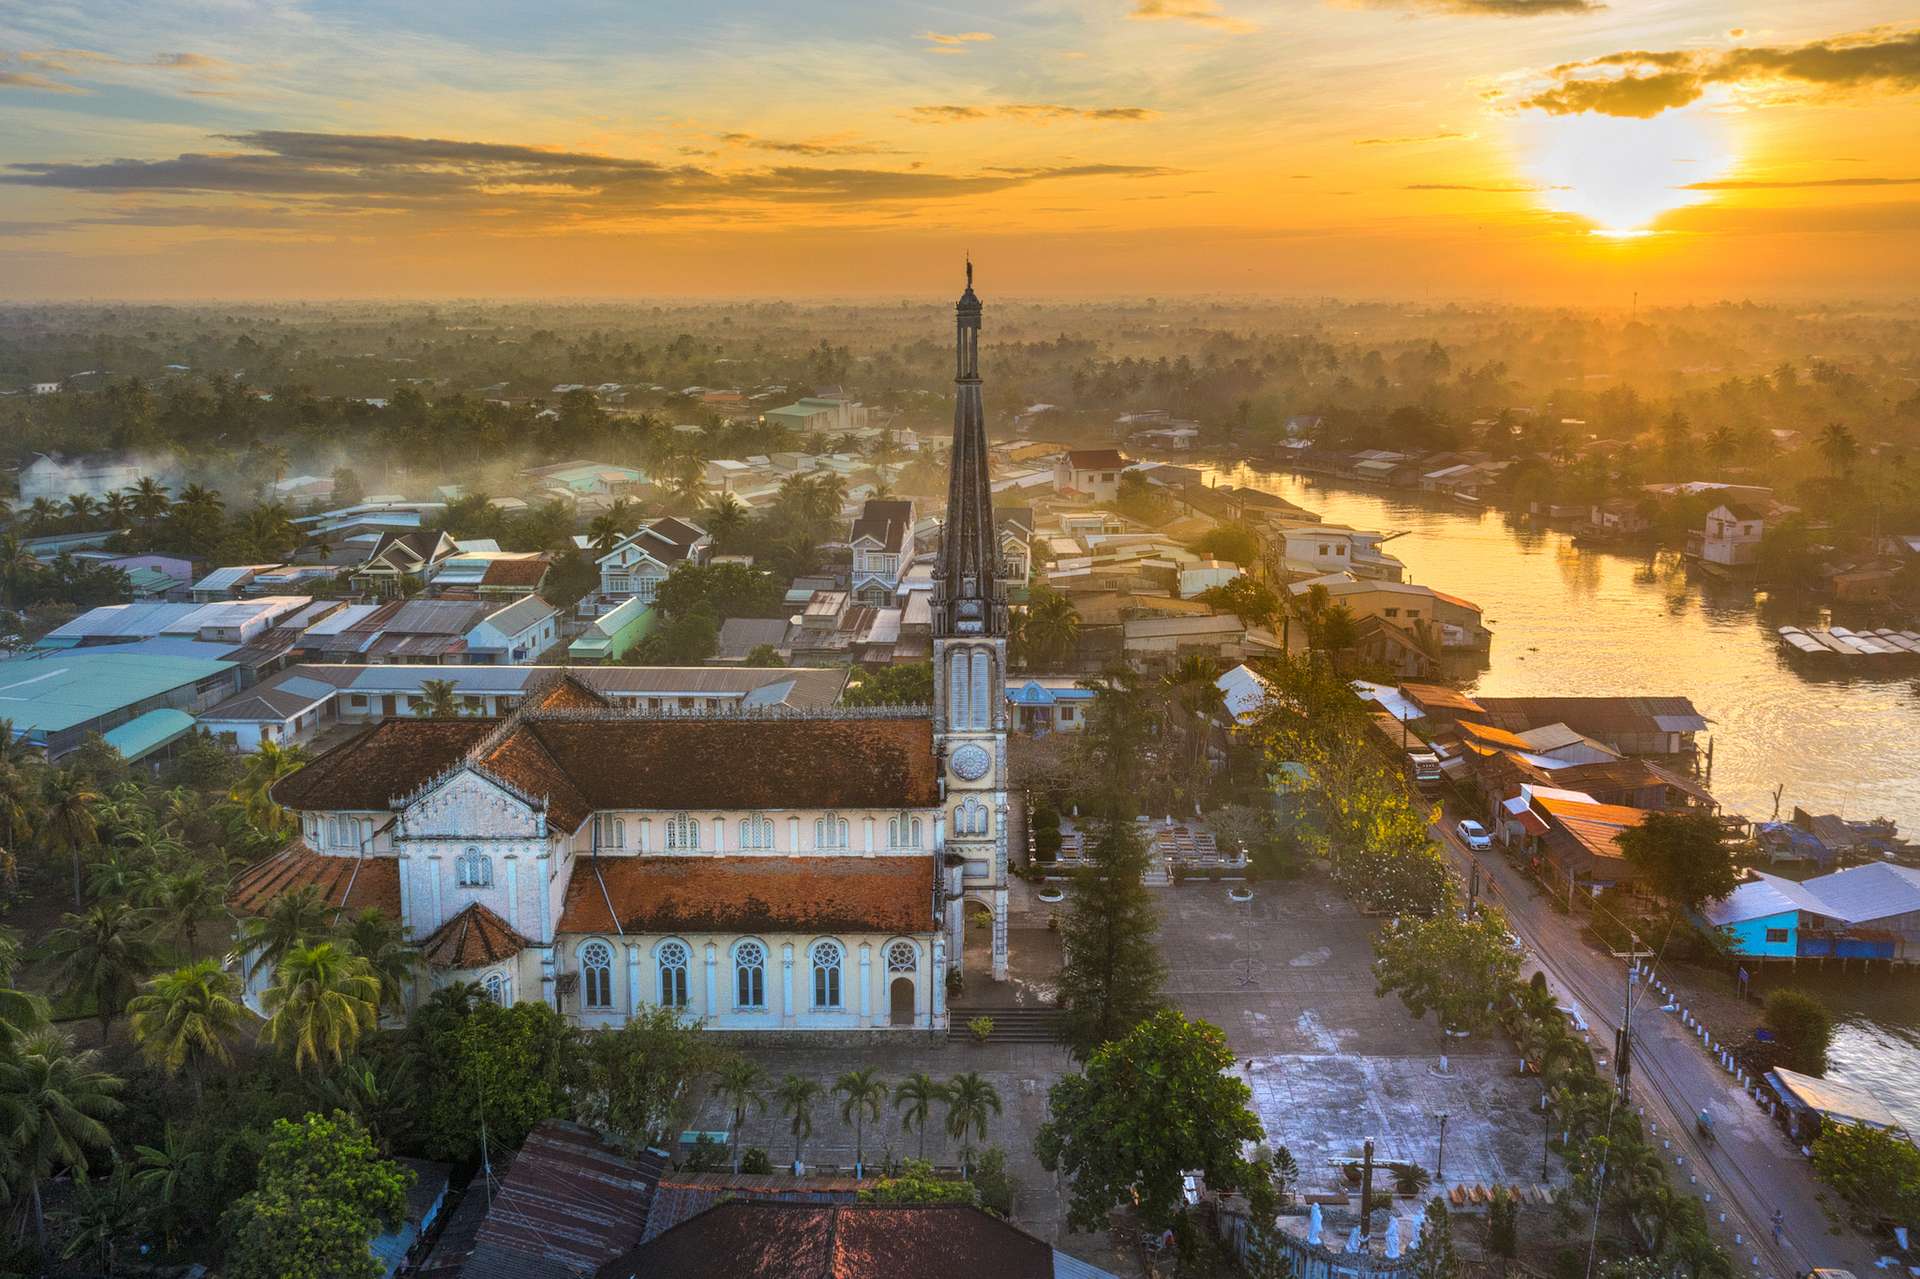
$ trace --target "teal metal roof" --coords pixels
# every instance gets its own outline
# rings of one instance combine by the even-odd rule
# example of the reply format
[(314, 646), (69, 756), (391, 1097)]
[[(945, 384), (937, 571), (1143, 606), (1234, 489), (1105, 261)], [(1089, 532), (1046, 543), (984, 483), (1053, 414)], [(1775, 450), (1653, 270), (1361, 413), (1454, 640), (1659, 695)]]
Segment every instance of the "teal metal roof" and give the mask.
[(0, 662), (0, 718), (11, 719), (17, 736), (36, 736), (64, 731), (233, 668), (234, 663), (220, 660), (82, 649)]
[(103, 734), (104, 740), (116, 749), (123, 758), (130, 762), (136, 761), (192, 731), (197, 722), (193, 716), (177, 709), (164, 708), (149, 711)]

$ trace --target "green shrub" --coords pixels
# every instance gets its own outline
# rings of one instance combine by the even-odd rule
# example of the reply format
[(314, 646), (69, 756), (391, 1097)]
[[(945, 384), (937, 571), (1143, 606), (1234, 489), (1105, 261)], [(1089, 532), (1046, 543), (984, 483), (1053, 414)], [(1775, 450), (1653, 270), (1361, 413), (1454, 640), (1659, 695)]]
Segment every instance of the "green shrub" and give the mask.
[(974, 1038), (975, 1042), (984, 1043), (990, 1036), (994, 1028), (994, 1020), (989, 1016), (982, 1015), (974, 1018), (967, 1022), (967, 1028)]
[(755, 1147), (746, 1149), (741, 1155), (740, 1171), (747, 1174), (768, 1175), (773, 1171), (768, 1154), (764, 1149)]
[(1830, 1014), (1819, 1001), (1801, 991), (1785, 988), (1772, 991), (1765, 997), (1764, 1021), (1779, 1043), (1785, 1063), (1790, 1069), (1806, 1074), (1818, 1076), (1824, 1074), (1832, 1031)]

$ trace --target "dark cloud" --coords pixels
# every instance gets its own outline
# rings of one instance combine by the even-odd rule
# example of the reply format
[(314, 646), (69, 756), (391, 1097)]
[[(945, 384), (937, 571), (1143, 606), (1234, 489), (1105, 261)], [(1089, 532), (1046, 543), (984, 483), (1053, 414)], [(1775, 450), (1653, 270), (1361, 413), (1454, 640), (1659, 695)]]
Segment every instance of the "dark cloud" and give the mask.
[(1100, 177), (1155, 178), (1175, 171), (1150, 166), (1096, 163), (991, 168), (971, 173), (941, 173), (921, 168), (776, 166), (739, 172), (521, 145), (377, 135), (260, 131), (221, 138), (246, 149), (180, 155), (158, 160), (120, 159), (97, 163), (21, 162), (5, 166), (0, 184), (126, 195), (236, 197), (222, 214), (163, 201), (108, 215), (105, 220), (173, 225), (296, 225), (309, 214), (402, 213), (432, 218), (487, 217), (514, 223), (630, 216), (687, 216), (786, 205), (854, 206), (885, 201), (930, 201), (990, 193), (1041, 182)]
[(1682, 189), (1699, 191), (1789, 189), (1835, 187), (1874, 187), (1920, 185), (1920, 177), (1838, 177), (1836, 178), (1788, 180), (1750, 179), (1735, 179), (1701, 182), (1688, 184)]
[(865, 143), (823, 140), (788, 140), (765, 138), (742, 132), (720, 134), (720, 141), (748, 149), (806, 156), (861, 155), (899, 154), (896, 150)]
[(1113, 107), (1087, 108), (1045, 103), (1008, 103), (985, 106), (946, 104), (915, 106), (909, 110), (910, 117), (922, 123), (958, 123), (994, 118), (1007, 118), (1042, 124), (1071, 119), (1117, 122), (1140, 122), (1152, 119), (1158, 113), (1144, 107)]
[[(1796, 45), (1745, 47), (1716, 52), (1632, 50), (1557, 66), (1548, 73), (1559, 82), (1520, 103), (1553, 114), (1592, 112), (1643, 119), (1697, 100), (1710, 85), (1782, 81), (1832, 89), (1854, 89), (1874, 85), (1897, 93), (1920, 89), (1920, 29), (1879, 28)], [(1617, 70), (1618, 76), (1591, 76), (1589, 72)]]

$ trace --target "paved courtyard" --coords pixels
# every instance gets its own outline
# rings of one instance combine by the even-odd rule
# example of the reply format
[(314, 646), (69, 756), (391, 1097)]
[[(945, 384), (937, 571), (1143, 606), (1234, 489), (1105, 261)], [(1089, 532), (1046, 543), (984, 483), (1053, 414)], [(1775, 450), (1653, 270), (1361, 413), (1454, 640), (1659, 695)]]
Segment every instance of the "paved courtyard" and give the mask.
[[(1441, 1156), (1445, 1184), (1539, 1182), (1542, 1131), (1538, 1084), (1517, 1075), (1512, 1051), (1498, 1034), (1443, 1043), (1432, 1017), (1415, 1024), (1397, 998), (1377, 999), (1371, 970), (1373, 921), (1358, 915), (1322, 876), (1311, 874), (1298, 880), (1260, 883), (1251, 904), (1230, 903), (1224, 886), (1192, 883), (1161, 892), (1161, 950), (1169, 966), (1168, 993), (1184, 1012), (1223, 1027), (1271, 1141), (1288, 1146), (1302, 1169), (1303, 1190), (1335, 1190), (1341, 1163), (1359, 1158), (1365, 1138), (1374, 1139), (1376, 1162), (1416, 1162), (1432, 1172)], [(1439, 1116), (1448, 1115), (1443, 1153)]]

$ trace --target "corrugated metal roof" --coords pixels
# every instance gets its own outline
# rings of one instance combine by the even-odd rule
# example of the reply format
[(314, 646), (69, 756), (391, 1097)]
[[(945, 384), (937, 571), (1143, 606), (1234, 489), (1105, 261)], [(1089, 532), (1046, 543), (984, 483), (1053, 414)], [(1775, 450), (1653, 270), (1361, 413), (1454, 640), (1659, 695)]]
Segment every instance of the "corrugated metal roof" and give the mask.
[(103, 650), (72, 650), (0, 663), (0, 718), (12, 719), (16, 733), (55, 733), (81, 725), (130, 705), (157, 697), (231, 669), (234, 663)]
[(558, 610), (551, 604), (535, 595), (528, 595), (486, 617), (482, 620), (507, 636), (516, 635), (557, 614)]
[(1825, 913), (1820, 904), (1797, 883), (1757, 872), (1756, 877), (1740, 885), (1726, 897), (1705, 904), (1702, 913), (1706, 920), (1717, 927), (1752, 921), (1800, 910)]
[(176, 709), (164, 708), (149, 711), (104, 733), (102, 738), (129, 762), (134, 762), (178, 739), (194, 729), (196, 721), (192, 715)]
[(1769, 1078), (1781, 1092), (1820, 1115), (1879, 1128), (1894, 1129), (1901, 1127), (1897, 1118), (1871, 1091), (1836, 1080), (1811, 1077), (1782, 1067), (1769, 1072)]
[(55, 640), (159, 635), (179, 619), (194, 612), (201, 606), (189, 603), (145, 602), (97, 607), (50, 631), (45, 638)]
[(1804, 881), (1800, 887), (1818, 902), (1821, 913), (1856, 924), (1920, 911), (1920, 869), (1879, 862), (1871, 862)]

